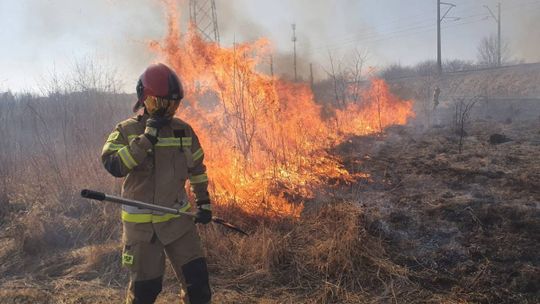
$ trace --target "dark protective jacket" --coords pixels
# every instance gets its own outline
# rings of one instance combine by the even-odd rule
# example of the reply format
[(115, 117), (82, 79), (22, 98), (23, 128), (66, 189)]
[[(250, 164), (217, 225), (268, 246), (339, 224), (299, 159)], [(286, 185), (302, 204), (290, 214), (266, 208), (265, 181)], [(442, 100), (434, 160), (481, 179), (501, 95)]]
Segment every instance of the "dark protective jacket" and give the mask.
[[(191, 188), (195, 195), (197, 202), (208, 202), (208, 180), (205, 167), (203, 163), (204, 155), (202, 148), (194, 131), (187, 123), (177, 118), (173, 118), (170, 124), (162, 128), (159, 132), (158, 142), (154, 145), (143, 135), (148, 115), (141, 115), (126, 120), (118, 124), (115, 129), (108, 137), (102, 151), (101, 159), (108, 172), (117, 177), (125, 177), (121, 195), (128, 198), (187, 211), (190, 207), (185, 189), (186, 179), (190, 180)], [(123, 238), (125, 243), (133, 243), (139, 241), (150, 241), (155, 233), (163, 244), (168, 245), (194, 226), (193, 219), (189, 217), (163, 213), (129, 206), (122, 206)]]

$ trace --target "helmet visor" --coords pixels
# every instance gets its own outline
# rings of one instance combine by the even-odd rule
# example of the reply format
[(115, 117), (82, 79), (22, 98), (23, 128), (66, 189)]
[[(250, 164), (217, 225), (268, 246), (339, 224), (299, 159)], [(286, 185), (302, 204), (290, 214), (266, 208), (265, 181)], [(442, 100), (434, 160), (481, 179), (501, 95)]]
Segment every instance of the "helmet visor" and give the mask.
[(180, 104), (180, 100), (172, 100), (163, 98), (161, 97), (149, 96), (145, 99), (144, 104), (147, 112), (152, 116), (157, 116), (172, 117), (175, 113)]

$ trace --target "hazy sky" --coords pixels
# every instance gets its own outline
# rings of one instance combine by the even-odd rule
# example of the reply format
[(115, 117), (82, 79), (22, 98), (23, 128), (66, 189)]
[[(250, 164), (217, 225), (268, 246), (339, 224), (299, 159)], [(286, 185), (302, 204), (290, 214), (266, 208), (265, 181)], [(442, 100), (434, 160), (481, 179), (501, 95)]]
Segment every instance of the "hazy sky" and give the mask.
[[(0, 39), (3, 43), (0, 49), (0, 91), (8, 89), (15, 91), (37, 91), (41, 80), (53, 71), (61, 74), (71, 70), (74, 62), (89, 57), (117, 69), (126, 84), (125, 91), (132, 91), (136, 79), (145, 66), (153, 60), (153, 55), (146, 49), (146, 41), (163, 37), (166, 27), (163, 7), (159, 0), (102, 0), (84, 1), (62, 0), (0, 0)], [(307, 75), (307, 62), (313, 62), (316, 72), (321, 70), (320, 65), (327, 65), (328, 51), (332, 52), (337, 58), (345, 57), (355, 48), (369, 52), (369, 65), (382, 66), (390, 63), (413, 64), (423, 60), (435, 58), (436, 44), (436, 0), (326, 0), (216, 0), (222, 45), (229, 45), (234, 41), (252, 40), (262, 36), (270, 38), (277, 52), (283, 53), (292, 52), (291, 23), (297, 23), (297, 48), (300, 59), (299, 74)], [(443, 24), (443, 59), (457, 58), (475, 61), (477, 46), (482, 37), (496, 33), (496, 23), (483, 5), (489, 5), (496, 14), (496, 0), (454, 0), (455, 8), (447, 15), (460, 20), (445, 20)], [(540, 0), (502, 0), (502, 27), (503, 39), (509, 42), (514, 57), (528, 61), (540, 61)], [(279, 65), (277, 73), (289, 73), (287, 65)], [(187, 7), (185, 0), (180, 5)]]

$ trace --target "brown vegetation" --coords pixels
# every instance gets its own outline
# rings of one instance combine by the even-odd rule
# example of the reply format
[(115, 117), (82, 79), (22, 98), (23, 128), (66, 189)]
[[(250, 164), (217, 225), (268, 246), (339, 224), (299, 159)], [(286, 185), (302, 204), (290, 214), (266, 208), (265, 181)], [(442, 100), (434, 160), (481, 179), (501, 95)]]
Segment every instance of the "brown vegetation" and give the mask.
[[(208, 256), (216, 303), (353, 303), (440, 302), (453, 303), (478, 302), (535, 303), (539, 297), (538, 241), (539, 215), (539, 121), (508, 124), (473, 122), (463, 143), (463, 152), (458, 154), (457, 138), (450, 127), (419, 134), (409, 127), (389, 129), (384, 136), (352, 138), (331, 152), (358, 178), (352, 185), (341, 183), (319, 190), (318, 198), (307, 202), (300, 218), (268, 218), (250, 215), (232, 207), (220, 206), (216, 213), (250, 231), (249, 238), (230, 233), (217, 226), (209, 225), (201, 229)], [(78, 197), (78, 190), (84, 186), (117, 193), (119, 184), (101, 168), (97, 155), (113, 121), (128, 113), (130, 96), (88, 92), (57, 96), (46, 101), (41, 98), (2, 96), (2, 127), (8, 139), (2, 153), (2, 191), (0, 214), (0, 303), (120, 303), (127, 278), (119, 263), (119, 219), (117, 206), (84, 201)], [(176, 283), (169, 268), (164, 292), (158, 303), (169, 303), (177, 298)], [(513, 140), (499, 145), (489, 144), (490, 131), (504, 134)], [(87, 119), (96, 113), (110, 116), (110, 124), (104, 119)], [(103, 113), (109, 107), (115, 107), (114, 111)]]

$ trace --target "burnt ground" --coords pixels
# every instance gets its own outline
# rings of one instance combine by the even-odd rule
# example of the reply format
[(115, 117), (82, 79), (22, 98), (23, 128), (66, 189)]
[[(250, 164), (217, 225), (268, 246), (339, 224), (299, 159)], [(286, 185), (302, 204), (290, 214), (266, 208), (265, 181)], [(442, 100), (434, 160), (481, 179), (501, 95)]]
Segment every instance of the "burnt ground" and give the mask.
[[(540, 119), (527, 122), (504, 124), (484, 121), (476, 122), (469, 128), (462, 154), (458, 153), (458, 138), (449, 129), (436, 128), (420, 133), (409, 127), (394, 127), (383, 137), (356, 137), (341, 145), (335, 152), (344, 156), (348, 171), (369, 173), (369, 178), (353, 186), (345, 200), (356, 200), (366, 212), (370, 233), (383, 239), (394, 263), (407, 267), (409, 271), (408, 279), (444, 299), (480, 303), (539, 303), (540, 296)], [(489, 143), (490, 134), (503, 134), (512, 141), (494, 145)]]

